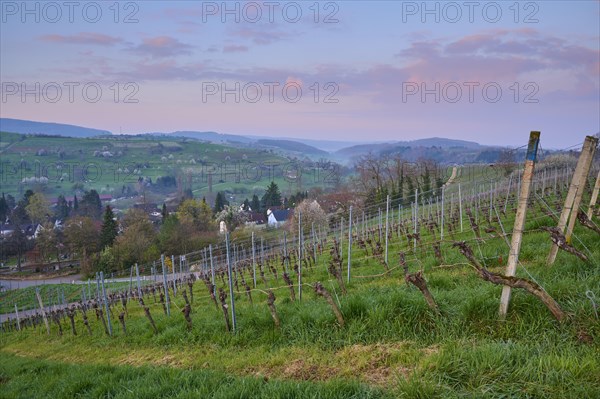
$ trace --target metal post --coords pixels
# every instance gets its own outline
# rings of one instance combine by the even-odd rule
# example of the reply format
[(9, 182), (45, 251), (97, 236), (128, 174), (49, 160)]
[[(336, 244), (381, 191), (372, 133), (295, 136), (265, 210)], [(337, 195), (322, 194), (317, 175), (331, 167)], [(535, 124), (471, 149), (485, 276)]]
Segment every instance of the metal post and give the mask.
[[(349, 209), (349, 216), (348, 237), (348, 251), (347, 272), (347, 279), (348, 283), (350, 283), (351, 273), (351, 261), (352, 239), (352, 208), (353, 210), (352, 204)], [(389, 195), (388, 198), (389, 200)]]
[(256, 266), (255, 253), (255, 249), (254, 232), (252, 232), (252, 240), (251, 238), (252, 244), (252, 258), (253, 276), (254, 288), (256, 288)]
[(233, 286), (232, 273), (232, 267), (230, 258), (229, 241), (229, 234), (227, 231), (226, 236), (226, 249), (227, 263), (228, 273), (229, 279), (228, 277), (229, 286), (230, 300), (232, 319), (232, 332), (235, 333), (236, 331), (236, 321), (235, 302)]
[(386, 209), (385, 230), (385, 260), (386, 266), (388, 263), (388, 246), (389, 226), (389, 213), (390, 201), (390, 197), (391, 196), (387, 195), (386, 204)]
[(137, 284), (138, 298), (141, 298), (141, 285), (140, 281), (139, 268), (137, 263), (135, 263), (135, 267), (136, 273)]
[(165, 293), (165, 299), (166, 303), (167, 315), (170, 316), (170, 304), (168, 286), (166, 269), (165, 264), (165, 257), (163, 253), (161, 256), (161, 260), (163, 275), (163, 281)]
[(301, 213), (299, 210), (298, 215), (298, 286), (299, 284), (298, 291), (298, 295), (300, 301), (302, 298), (302, 228)]
[(104, 280), (104, 274), (101, 270), (100, 274), (100, 278), (102, 282), (102, 293), (104, 301), (106, 315), (107, 317), (107, 321), (109, 333), (110, 336), (112, 336), (112, 327), (110, 315), (110, 311), (107, 297), (106, 292)]

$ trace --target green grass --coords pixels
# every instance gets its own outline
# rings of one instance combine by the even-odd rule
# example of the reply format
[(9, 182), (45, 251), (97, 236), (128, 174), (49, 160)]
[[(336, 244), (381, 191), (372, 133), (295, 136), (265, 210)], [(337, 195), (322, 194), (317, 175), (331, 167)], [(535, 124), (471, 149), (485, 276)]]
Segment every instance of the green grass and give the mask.
[[(364, 256), (364, 250), (353, 247), (352, 277), (347, 296), (341, 296), (336, 280), (326, 273), (327, 254), (319, 257), (316, 267), (304, 269), (303, 281), (309, 284), (320, 280), (338, 301), (347, 325), (341, 329), (327, 303), (305, 285), (302, 301), (291, 302), (288, 288), (265, 272), (277, 298), (275, 303), (282, 326), (276, 329), (266, 304), (265, 286), (260, 280), (251, 305), (243, 291), (235, 294), (238, 328), (235, 334), (226, 333), (221, 309), (215, 309), (202, 282), (194, 284), (193, 327), (189, 332), (180, 311), (184, 300), (178, 295), (168, 318), (152, 297), (145, 299), (160, 332), (153, 334), (141, 308), (133, 302), (128, 305), (127, 336), (113, 318), (114, 337), (107, 337), (95, 315), (89, 313), (93, 335), (88, 337), (79, 315), (76, 322), (77, 336), (72, 335), (67, 321), (63, 322), (64, 335), (59, 337), (56, 324), (52, 323), (50, 336), (42, 327), (0, 335), (2, 397), (151, 397), (311, 397), (520, 398), (600, 398), (600, 323), (595, 317), (591, 302), (584, 296), (587, 289), (600, 294), (600, 248), (596, 234), (579, 226), (574, 234), (589, 248), (593, 259), (591, 265), (561, 251), (553, 267), (544, 265), (550, 245), (547, 233), (537, 230), (554, 222), (534, 208), (529, 212), (517, 276), (535, 278), (571, 317), (567, 322), (558, 323), (537, 299), (520, 290), (514, 290), (507, 319), (501, 322), (497, 316), (501, 288), (480, 279), (449, 241), (442, 245), (443, 268), (433, 255), (430, 236), (422, 229), (424, 247), (413, 254), (405, 239), (392, 238), (389, 252), (391, 272), (384, 275), (383, 265), (375, 258)], [(503, 272), (508, 252), (505, 241), (482, 232), (485, 241), (477, 245), (465, 220), (465, 232), (455, 238), (469, 240), (474, 252), (492, 271)], [(404, 250), (410, 271), (423, 270), (431, 291), (440, 308), (439, 315), (429, 309), (417, 288), (405, 285), (398, 261), (398, 253)], [(502, 219), (506, 229), (512, 228), (513, 215)], [(34, 374), (37, 382), (24, 388)], [(252, 281), (249, 271), (243, 272), (247, 281)], [(217, 285), (226, 288), (218, 278)]]

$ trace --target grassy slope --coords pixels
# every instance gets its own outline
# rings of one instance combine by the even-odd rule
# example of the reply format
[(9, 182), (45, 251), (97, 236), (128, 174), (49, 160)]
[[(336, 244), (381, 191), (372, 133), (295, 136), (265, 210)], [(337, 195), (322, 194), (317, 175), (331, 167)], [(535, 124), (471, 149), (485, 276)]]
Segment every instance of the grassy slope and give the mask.
[[(254, 191), (262, 192), (270, 180), (266, 168), (257, 176), (252, 169), (242, 169), (242, 181), (236, 184), (233, 173), (240, 170), (237, 164), (267, 165), (276, 164), (286, 165), (289, 161), (284, 157), (264, 150), (238, 148), (189, 140), (183, 141), (166, 141), (162, 138), (142, 137), (116, 137), (84, 138), (25, 136), (2, 132), (0, 136), (0, 149), (2, 153), (2, 191), (19, 199), (19, 183), (21, 178), (47, 176), (50, 180), (44, 193), (50, 197), (55, 197), (61, 194), (72, 195), (74, 183), (83, 183), (86, 189), (94, 188), (103, 193), (120, 196), (123, 184), (136, 184), (139, 176), (150, 177), (155, 181), (157, 177), (169, 174), (176, 170), (183, 169), (192, 171), (194, 194), (200, 197), (208, 193), (206, 177), (201, 175), (202, 169), (206, 174), (210, 166), (201, 166), (201, 161), (211, 165), (227, 163), (225, 183), (218, 183), (221, 178), (220, 173), (213, 177), (214, 190), (222, 190), (245, 187), (249, 194), (241, 195), (240, 203), (245, 197), (251, 197)], [(276, 181), (280, 184), (281, 189), (295, 193), (297, 189), (284, 181), (282, 167), (277, 167), (275, 171)], [(325, 182), (307, 178), (303, 182), (303, 190), (314, 186), (327, 186)], [(94, 151), (103, 151), (103, 146), (115, 156), (110, 158), (94, 157)], [(147, 164), (141, 175), (133, 174), (133, 169), (138, 168), (140, 164)], [(34, 183), (28, 183), (21, 188), (23, 192), (29, 188), (36, 188)], [(164, 147), (163, 154), (157, 153), (156, 148), (160, 142)], [(61, 172), (56, 170), (56, 165), (61, 162), (66, 165)], [(49, 153), (43, 156), (35, 156), (36, 152), (43, 149)], [(60, 159), (57, 152), (62, 149), (66, 152), (64, 158)], [(66, 173), (70, 177), (59, 182), (62, 173)], [(88, 179), (82, 177), (82, 170), (86, 170)], [(21, 166), (21, 160), (25, 160), (28, 166)], [(195, 164), (189, 164), (191, 159), (196, 160)], [(120, 151), (124, 154), (120, 156), (115, 155)], [(179, 147), (179, 151), (172, 150)]]
[[(271, 281), (282, 326), (280, 330), (275, 329), (262, 290), (253, 291), (254, 306), (250, 304), (243, 292), (235, 295), (239, 331), (234, 335), (225, 333), (222, 312), (211, 303), (203, 283), (196, 281), (192, 331), (187, 331), (179, 309), (184, 305), (180, 295), (168, 319), (150, 297), (147, 301), (160, 332), (153, 336), (139, 306), (131, 302), (127, 322), (127, 337), (114, 322), (115, 338), (105, 337), (100, 323), (91, 315), (93, 336), (87, 336), (79, 317), (77, 328), (80, 335), (72, 337), (65, 321), (65, 335), (59, 338), (55, 324), (49, 337), (41, 330), (0, 335), (1, 366), (0, 391), (7, 397), (71, 397), (78, 393), (86, 397), (108, 396), (113, 397), (358, 397), (560, 397), (600, 398), (600, 328), (585, 290), (600, 292), (599, 249), (597, 235), (578, 227), (575, 234), (593, 253), (595, 265), (586, 264), (561, 251), (554, 267), (544, 266), (544, 259), (551, 245), (546, 233), (536, 231), (540, 225), (553, 225), (553, 221), (538, 211), (530, 210), (520, 260), (527, 269), (573, 318), (568, 323), (558, 324), (544, 306), (534, 298), (516, 289), (513, 294), (510, 313), (505, 323), (496, 319), (501, 288), (480, 280), (457, 251), (444, 244), (444, 267), (439, 267), (429, 245), (406, 257), (412, 271), (423, 267), (432, 293), (442, 309), (439, 316), (428, 309), (419, 290), (404, 285), (398, 266), (387, 275), (377, 259), (364, 257), (364, 250), (354, 248), (353, 279), (346, 296), (338, 296), (347, 325), (340, 329), (328, 305), (306, 286), (302, 302), (290, 302), (288, 290), (281, 281)], [(487, 238), (485, 245), (470, 244), (492, 270), (503, 271), (499, 257), (506, 261), (508, 250), (502, 238)], [(326, 271), (327, 254), (319, 258), (317, 267), (304, 273), (304, 282), (321, 281), (337, 298), (339, 290)], [(398, 265), (398, 251), (408, 251), (407, 244), (394, 238), (390, 253), (390, 266)], [(34, 374), (38, 383), (21, 390)], [(472, 234), (467, 227), (460, 238), (472, 240)], [(512, 226), (512, 219), (506, 218), (503, 226)], [(517, 275), (527, 277), (522, 266)]]

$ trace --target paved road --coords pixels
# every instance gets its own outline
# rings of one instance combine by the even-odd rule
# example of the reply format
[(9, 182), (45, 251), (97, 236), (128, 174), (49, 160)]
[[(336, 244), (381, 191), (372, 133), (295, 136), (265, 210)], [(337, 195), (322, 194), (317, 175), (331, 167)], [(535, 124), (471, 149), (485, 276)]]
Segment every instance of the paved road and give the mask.
[[(54, 278), (52, 279), (36, 279), (10, 280), (0, 279), (0, 286), (4, 287), (5, 290), (24, 288), (34, 286), (49, 284), (57, 284), (72, 283), (73, 281), (76, 283), (83, 284), (85, 281), (80, 281), (82, 275), (74, 275)], [(86, 279), (85, 283), (87, 283)]]

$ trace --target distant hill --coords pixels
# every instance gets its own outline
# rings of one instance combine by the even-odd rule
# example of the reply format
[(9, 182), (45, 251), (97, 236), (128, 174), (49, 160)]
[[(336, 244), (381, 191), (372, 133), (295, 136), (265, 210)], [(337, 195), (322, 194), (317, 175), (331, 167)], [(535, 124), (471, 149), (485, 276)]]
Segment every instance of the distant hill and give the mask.
[(6, 118), (0, 118), (0, 131), (24, 134), (33, 134), (54, 135), (71, 137), (84, 138), (112, 134), (110, 131), (102, 130), (73, 125), (56, 123), (43, 122)]
[(159, 135), (170, 136), (183, 137), (216, 143), (236, 143), (249, 144), (253, 142), (254, 140), (244, 136), (239, 135), (227, 134), (223, 134), (215, 132), (209, 131), (174, 131), (176, 132), (162, 133), (158, 132), (148, 133), (146, 134), (153, 135)]
[(262, 139), (261, 139), (257, 140), (258, 145), (280, 148), (281, 149), (288, 151), (301, 153), (307, 155), (325, 156), (329, 156), (329, 153), (309, 145), (300, 142), (289, 140)]

